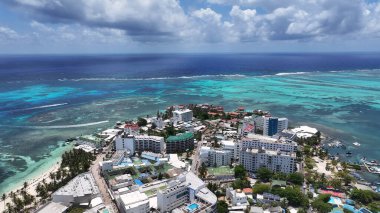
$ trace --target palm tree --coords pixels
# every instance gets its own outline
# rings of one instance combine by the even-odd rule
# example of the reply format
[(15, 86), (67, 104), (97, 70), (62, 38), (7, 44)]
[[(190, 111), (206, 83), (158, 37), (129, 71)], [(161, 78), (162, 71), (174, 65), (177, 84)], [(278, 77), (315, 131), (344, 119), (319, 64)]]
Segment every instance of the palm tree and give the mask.
[(6, 194), (4, 192), (2, 195), (2, 199), (4, 203), (4, 207), (5, 205)]

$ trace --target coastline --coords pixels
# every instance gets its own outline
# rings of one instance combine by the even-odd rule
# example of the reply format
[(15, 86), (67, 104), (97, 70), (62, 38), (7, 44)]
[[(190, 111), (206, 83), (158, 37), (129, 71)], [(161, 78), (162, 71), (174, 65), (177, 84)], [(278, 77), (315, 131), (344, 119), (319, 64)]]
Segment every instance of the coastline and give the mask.
[[(28, 187), (32, 195), (36, 195), (35, 194), (34, 190), (38, 183), (47, 178), (49, 179), (49, 174), (54, 171), (58, 169), (61, 161), (61, 157), (63, 153), (73, 148), (72, 144), (64, 146), (61, 146), (51, 151), (52, 156), (42, 160), (33, 168), (29, 168), (16, 177), (11, 178), (7, 181), (1, 184), (7, 186), (2, 187), (0, 192), (1, 196), (4, 193), (8, 195), (11, 191), (15, 192), (16, 191), (22, 189), (24, 181), (28, 183)], [(3, 206), (5, 202), (1, 202), (1, 206)], [(2, 210), (0, 207), (0, 212)]]

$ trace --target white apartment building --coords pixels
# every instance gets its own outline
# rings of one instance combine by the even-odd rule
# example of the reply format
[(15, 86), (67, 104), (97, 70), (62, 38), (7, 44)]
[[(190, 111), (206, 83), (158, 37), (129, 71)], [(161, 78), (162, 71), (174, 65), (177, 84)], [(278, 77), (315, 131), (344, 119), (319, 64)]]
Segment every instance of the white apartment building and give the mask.
[(164, 139), (165, 138), (157, 136), (139, 135), (134, 136), (132, 135), (128, 135), (125, 133), (116, 136), (115, 141), (115, 147), (117, 151), (120, 150), (129, 150), (131, 154), (138, 152), (148, 151), (156, 153), (163, 153), (165, 148), (165, 144)]
[(231, 151), (232, 155), (233, 158), (236, 159), (239, 157), (239, 143), (237, 142), (232, 141), (234, 140), (223, 140), (219, 143), (221, 143), (221, 146), (223, 150), (227, 150)]
[(284, 130), (288, 129), (288, 119), (286, 118), (278, 118), (278, 121), (277, 132), (282, 132)]
[(208, 162), (210, 166), (218, 167), (221, 166), (226, 166), (231, 164), (231, 161), (232, 155), (231, 151), (227, 150), (214, 149), (210, 149), (208, 158)]
[(135, 151), (134, 135), (129, 135), (125, 133), (120, 134), (122, 135), (117, 135), (115, 139), (115, 148), (117, 151), (122, 150), (129, 150), (132, 155)]
[(122, 213), (145, 213), (149, 212), (150, 209), (149, 204), (149, 199), (146, 194), (142, 193), (138, 191), (135, 191), (130, 193), (121, 195), (117, 203), (118, 203), (119, 208)]
[(247, 195), (239, 190), (232, 190), (234, 189), (230, 187), (226, 189), (226, 198), (230, 200), (232, 205), (235, 206), (244, 206), (249, 205), (248, 198), (247, 200)]
[(258, 130), (263, 130), (264, 122), (264, 117), (266, 116), (258, 116), (254, 118), (253, 119), (255, 126), (255, 128)]
[(174, 121), (180, 122), (179, 121), (185, 122), (192, 121), (193, 117), (193, 114), (192, 110), (188, 109), (183, 109), (185, 110), (177, 110), (173, 111), (173, 117)]
[(163, 153), (165, 148), (165, 144), (164, 139), (163, 137), (155, 136), (141, 135), (137, 135), (135, 136), (134, 137), (135, 151), (138, 152), (148, 151), (156, 153)]
[(194, 174), (191, 172), (186, 172), (178, 176), (176, 180), (170, 181), (168, 184), (168, 188), (164, 190), (159, 190), (157, 194), (157, 207), (160, 212), (169, 212), (174, 211), (181, 212), (180, 207), (184, 206), (187, 203), (202, 203), (202, 205), (207, 207), (201, 211), (204, 212), (215, 212), (217, 197), (207, 188), (205, 183)]
[(295, 172), (296, 160), (296, 156), (295, 152), (285, 152), (278, 150), (267, 150), (264, 148), (246, 148), (241, 150), (240, 154), (239, 163), (244, 166), (245, 169), (250, 172), (256, 172), (259, 168), (264, 167), (274, 172), (292, 173)]
[(256, 148), (257, 149), (261, 147), (264, 147), (265, 149), (272, 150), (276, 150), (280, 149), (282, 151), (292, 152), (296, 152), (297, 150), (297, 143), (293, 141), (285, 141), (265, 136), (263, 136), (255, 134), (249, 134), (247, 137), (240, 140), (240, 149), (252, 148)]

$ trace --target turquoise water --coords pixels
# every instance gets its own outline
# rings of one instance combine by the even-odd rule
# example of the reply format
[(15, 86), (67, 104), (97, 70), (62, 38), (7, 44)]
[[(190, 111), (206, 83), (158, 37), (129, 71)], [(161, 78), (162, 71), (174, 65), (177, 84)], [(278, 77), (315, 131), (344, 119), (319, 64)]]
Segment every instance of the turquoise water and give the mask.
[(192, 212), (199, 208), (199, 205), (195, 203), (193, 203), (189, 205), (188, 204), (187, 209), (191, 212)]
[[(257, 109), (270, 110), (274, 115), (289, 117), (291, 126), (306, 124), (317, 128), (328, 134), (343, 140), (353, 154), (351, 161), (355, 161), (365, 156), (369, 159), (379, 159), (380, 151), (377, 147), (379, 142), (380, 134), (380, 70), (371, 70), (349, 71), (296, 73), (258, 76), (239, 75), (157, 79), (141, 80), (93, 79), (57, 80), (25, 82), (8, 81), (0, 87), (0, 102), (2, 111), (0, 111), (0, 193), (8, 191), (26, 180), (31, 173), (37, 174), (46, 169), (45, 164), (58, 158), (67, 147), (62, 147), (62, 141), (70, 137), (93, 133), (112, 125), (117, 121), (153, 114), (173, 104), (200, 103), (207, 103), (225, 106), (226, 110), (233, 110), (239, 106), (244, 106), (249, 110)], [(363, 145), (357, 148), (352, 145), (356, 140)]]

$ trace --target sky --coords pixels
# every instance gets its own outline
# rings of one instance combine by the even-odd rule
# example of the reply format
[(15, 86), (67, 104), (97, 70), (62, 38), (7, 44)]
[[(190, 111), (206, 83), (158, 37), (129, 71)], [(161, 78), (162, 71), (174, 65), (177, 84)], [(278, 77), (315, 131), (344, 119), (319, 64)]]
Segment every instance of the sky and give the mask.
[(71, 53), (154, 53), (235, 52), (333, 52), (380, 51), (380, 0), (0, 0), (0, 54)]

